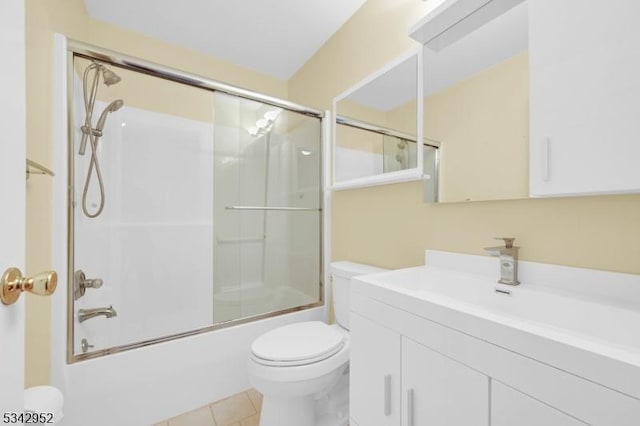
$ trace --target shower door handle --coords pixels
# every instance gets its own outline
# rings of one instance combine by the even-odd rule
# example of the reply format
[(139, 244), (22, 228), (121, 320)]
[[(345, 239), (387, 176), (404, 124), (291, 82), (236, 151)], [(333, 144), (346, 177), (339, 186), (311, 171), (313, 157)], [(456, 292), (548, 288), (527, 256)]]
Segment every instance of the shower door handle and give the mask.
[(49, 271), (43, 272), (32, 277), (24, 277), (19, 268), (9, 268), (4, 273), (0, 279), (0, 299), (4, 305), (10, 305), (16, 302), (22, 292), (26, 291), (38, 295), (47, 296), (53, 294), (57, 286), (57, 273), (54, 271)]
[(281, 206), (283, 207), (273, 206), (275, 207), (267, 206), (226, 206), (225, 209), (228, 210), (269, 210), (292, 211), (321, 211), (321, 208), (292, 207), (287, 207)]

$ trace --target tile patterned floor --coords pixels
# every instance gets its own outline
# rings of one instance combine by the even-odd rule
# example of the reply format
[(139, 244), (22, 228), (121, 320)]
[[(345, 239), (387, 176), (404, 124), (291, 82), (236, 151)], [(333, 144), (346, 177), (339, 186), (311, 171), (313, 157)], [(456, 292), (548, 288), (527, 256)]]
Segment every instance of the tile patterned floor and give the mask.
[(251, 389), (205, 406), (159, 423), (153, 426), (258, 426), (262, 401), (262, 395), (255, 390)]

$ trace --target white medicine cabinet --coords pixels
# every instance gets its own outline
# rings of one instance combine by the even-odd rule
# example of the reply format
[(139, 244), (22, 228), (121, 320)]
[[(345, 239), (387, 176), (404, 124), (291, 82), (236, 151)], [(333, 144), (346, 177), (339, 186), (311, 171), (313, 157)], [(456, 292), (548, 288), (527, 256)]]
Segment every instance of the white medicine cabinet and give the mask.
[(558, 196), (640, 192), (640, 186), (640, 54), (640, 29), (636, 20), (640, 14), (640, 3), (632, 0), (613, 0), (600, 4), (575, 0), (529, 0), (530, 41), (531, 103), (530, 185), (532, 196)]
[[(411, 37), (425, 45), (423, 86), (427, 92), (435, 77), (429, 57), (445, 57), (500, 25), (512, 35), (495, 33), (499, 44), (485, 51), (479, 48), (467, 50), (476, 55), (473, 63), (483, 63), (505, 46), (521, 57), (511, 64), (502, 58), (480, 72), (489, 77), (488, 70), (497, 75), (508, 71), (526, 86), (499, 86), (497, 91), (484, 84), (483, 88), (501, 106), (484, 118), (479, 120), (480, 114), (461, 115), (452, 131), (447, 132), (434, 115), (429, 100), (424, 103), (424, 136), (440, 141), (440, 201), (473, 201), (477, 200), (631, 193), (640, 193), (640, 142), (640, 107), (637, 101), (640, 97), (640, 33), (636, 18), (640, 15), (640, 1), (614, 0), (600, 4), (578, 0), (444, 0), (409, 30)], [(491, 133), (481, 133), (476, 121), (491, 129)], [(499, 141), (496, 135), (507, 135), (509, 140)], [(454, 174), (456, 168), (463, 168), (465, 173)], [(499, 90), (510, 96), (502, 99)], [(517, 46), (518, 39), (527, 41)], [(505, 107), (510, 102), (517, 108)], [(487, 126), (494, 118), (496, 125)], [(493, 81), (508, 82), (504, 78)], [(464, 109), (455, 107), (455, 113)]]

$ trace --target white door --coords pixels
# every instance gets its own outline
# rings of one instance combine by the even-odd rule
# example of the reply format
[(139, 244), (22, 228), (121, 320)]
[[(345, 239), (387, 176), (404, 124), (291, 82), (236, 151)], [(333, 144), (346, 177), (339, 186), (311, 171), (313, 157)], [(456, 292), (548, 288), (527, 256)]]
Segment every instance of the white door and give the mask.
[[(1, 0), (0, 5), (0, 275), (9, 267), (19, 267), (24, 273), (25, 241), (25, 160), (26, 154), (25, 141), (26, 137), (25, 86), (25, 43), (24, 0)], [(24, 369), (24, 295), (16, 303), (9, 306), (0, 303), (0, 424), (3, 424), (4, 413), (21, 412), (23, 405)]]

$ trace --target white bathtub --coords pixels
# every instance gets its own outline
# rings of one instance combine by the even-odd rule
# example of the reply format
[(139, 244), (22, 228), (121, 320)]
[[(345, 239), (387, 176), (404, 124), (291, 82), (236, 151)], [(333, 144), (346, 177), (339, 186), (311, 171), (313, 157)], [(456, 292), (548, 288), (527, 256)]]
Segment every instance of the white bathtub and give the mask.
[(102, 357), (78, 362), (70, 365), (66, 365), (66, 324), (65, 277), (60, 276), (60, 284), (53, 305), (53, 325), (52, 384), (62, 390), (65, 396), (65, 426), (149, 425), (233, 394), (250, 387), (246, 371), (249, 349), (253, 340), (261, 334), (276, 327), (294, 322), (325, 319), (325, 307), (319, 307), (244, 324)]

